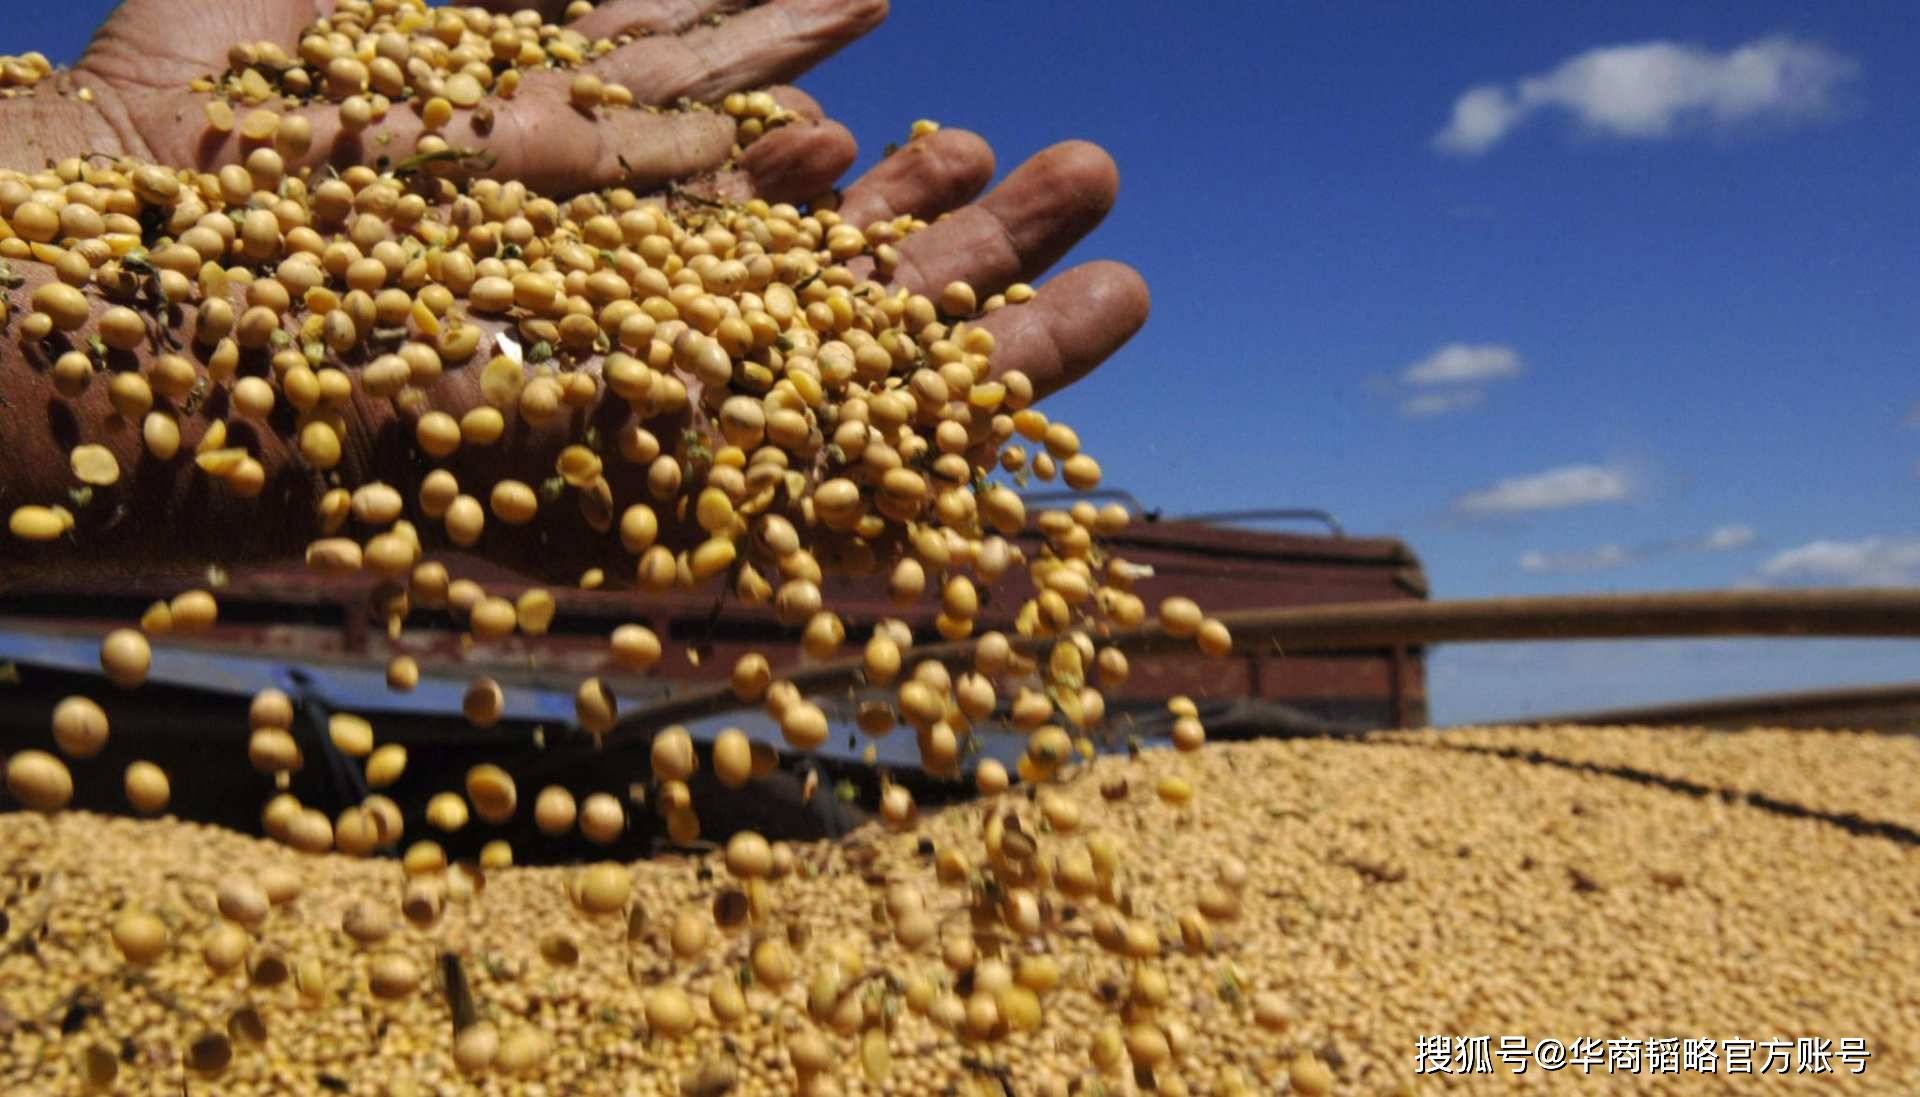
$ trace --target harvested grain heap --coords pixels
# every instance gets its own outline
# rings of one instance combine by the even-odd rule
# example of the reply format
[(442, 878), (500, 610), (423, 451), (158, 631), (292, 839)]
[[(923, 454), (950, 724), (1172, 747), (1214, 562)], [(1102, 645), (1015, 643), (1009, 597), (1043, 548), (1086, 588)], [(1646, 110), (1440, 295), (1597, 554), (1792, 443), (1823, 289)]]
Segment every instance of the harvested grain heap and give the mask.
[[(498, 825), (529, 810), (541, 834), (613, 842), (629, 824), (626, 802), (557, 785), (525, 790), (491, 761), (415, 804), (390, 798), (408, 757), (371, 719), (333, 712), (322, 748), (361, 767), (371, 794), (331, 816), (286, 792), (305, 760), (292, 699), (265, 689), (250, 704), (247, 748), (272, 843), (178, 823), (60, 814), (113, 735), (107, 710), (84, 695), (62, 699), (43, 728), (10, 729), (4, 788), (15, 813), (0, 817), (0, 1080), (7, 1092), (432, 1093), (467, 1085), (489, 1093), (1217, 1093), (1402, 1092), (1418, 1033), (1862, 1035), (1876, 1052), (1866, 1087), (1914, 1085), (1913, 847), (1820, 817), (1840, 805), (1873, 818), (1872, 784), (1913, 753), (1837, 754), (1797, 818), (1785, 812), (1809, 771), (1765, 774), (1770, 807), (1403, 737), (1212, 748), (1190, 702), (1175, 704), (1174, 752), (1092, 762), (1111, 690), (1129, 675), (1116, 635), (1147, 621), (1215, 658), (1232, 652), (1229, 630), (1190, 599), (1135, 594), (1142, 570), (1102, 549), (1128, 515), (1085, 502), (1032, 516), (1043, 542), (1029, 559), (1010, 542), (1030, 521), (1010, 478), (1096, 487), (1101, 470), (1072, 429), (1037, 410), (1034, 382), (997, 362), (990, 314), (1034, 300), (1033, 287), (897, 286), (925, 223), (909, 215), (855, 226), (831, 208), (605, 190), (552, 200), (515, 181), (472, 180), (485, 165), (441, 134), (485, 131), (487, 103), (610, 48), (539, 21), (397, 0), (344, 0), (289, 52), (270, 43), (236, 44), (226, 73), (204, 80), (206, 137), (243, 155), (213, 172), (95, 157), (0, 173), (0, 271), (10, 366), (32, 369), (24, 401), (59, 425), (13, 431), (6, 562), (26, 570), (124, 565), (128, 557), (303, 547), (313, 570), (365, 579), (369, 612), (397, 639), (416, 610), (453, 610), (474, 645), (548, 633), (557, 602), (547, 589), (485, 590), (435, 557), (449, 545), (585, 587), (699, 591), (769, 607), (808, 660), (833, 659), (850, 638), (820, 584), (827, 573), (863, 575), (901, 604), (938, 598), (937, 633), (972, 645), (964, 666), (920, 658), (898, 620), (860, 638), (862, 734), (910, 726), (928, 773), (972, 780), (982, 802), (921, 818), (907, 787), (882, 778), (876, 827), (839, 846), (790, 847), (741, 831), (708, 859), (531, 870), (499, 839), (466, 864), (418, 833)], [(702, 833), (689, 779), (710, 765), (724, 795), (753, 796), (776, 758), (735, 728), (699, 752), (684, 728), (652, 726), (642, 802), (683, 845)], [(114, 690), (139, 690), (152, 670), (154, 640), (205, 634), (220, 616), (218, 571), (101, 638), (99, 665)], [(765, 706), (791, 753), (817, 751), (830, 724), (773, 657), (756, 652), (723, 669), (740, 704)], [(411, 152), (333, 173), (309, 171), (317, 109), (348, 131), (417, 117)], [(1587, 749), (1614, 768), (1690, 764), (1672, 742), (1577, 735), (1536, 745)], [(123, 771), (126, 805), (148, 816), (167, 810), (177, 775), (138, 759)], [(1032, 588), (1004, 633), (979, 631), (983, 587), (1023, 570)], [(663, 657), (659, 636), (635, 621), (608, 636), (608, 665), (643, 674)], [(1016, 767), (968, 763), (974, 728), (991, 722), (1027, 736)], [(743, 147), (783, 120), (764, 91), (721, 102)], [(618, 734), (614, 694), (591, 677), (575, 693), (579, 735)], [(570, 103), (585, 116), (637, 109), (625, 89), (570, 75)], [(502, 685), (480, 677), (466, 687), (462, 715), (481, 728), (503, 718)], [(33, 56), (0, 59), (7, 94), (33, 92), (49, 66)], [(385, 675), (393, 691), (416, 689), (423, 668), (399, 653)], [(1705, 782), (1743, 779), (1721, 754)]]
[[(925, 817), (914, 834), (867, 829), (840, 845), (769, 847), (745, 841), (720, 856), (587, 871), (519, 868), (445, 878), (444, 909), (432, 929), (410, 924), (393, 909), (407, 882), (400, 865), (330, 856), (311, 859), (224, 832), (171, 823), (12, 815), (0, 820), (12, 925), (0, 977), (8, 1023), (7, 1092), (69, 1092), (74, 1071), (118, 1069), (117, 1091), (268, 1092), (434, 1093), (470, 1070), (478, 1092), (519, 1092), (509, 1077), (538, 1078), (548, 1093), (719, 1093), (700, 1079), (736, 1078), (735, 1092), (890, 1093), (1020, 1093), (1137, 1091), (1127, 1057), (1150, 1063), (1160, 1092), (1254, 1093), (1323, 1091), (1405, 1093), (1418, 1034), (1864, 1036), (1874, 1054), (1864, 1075), (1828, 1080), (1851, 1093), (1910, 1093), (1920, 1080), (1913, 948), (1920, 910), (1915, 847), (1747, 805), (1552, 763), (1604, 751), (1637, 768), (1714, 786), (1711, 752), (1778, 744), (1775, 733), (1710, 735), (1710, 742), (1612, 730), (1484, 731), (1459, 742), (1394, 734), (1350, 742), (1294, 741), (1105, 759), (1034, 803), (1018, 790)], [(1870, 816), (1885, 765), (1920, 763), (1920, 743), (1888, 739), (1864, 756), (1857, 736), (1794, 733), (1825, 765), (1771, 776), (1773, 798), (1819, 797)], [(972, 918), (985, 873), (1018, 873), (1022, 864), (1048, 878), (1028, 936), (1003, 917)], [(1773, 1092), (1752, 1077), (1643, 1075), (1560, 1079), (1581, 1092)], [(456, 950), (478, 1016), (457, 1041), (436, 971), (440, 949)], [(131, 965), (108, 933), (138, 909), (159, 919), (153, 960)], [(216, 1084), (178, 1065), (193, 1050), (227, 1065)], [(1506, 744), (1545, 752), (1536, 762), (1474, 749)], [(1477, 1093), (1519, 1085), (1499, 1074), (1463, 1083)], [(1191, 801), (1163, 798), (1169, 781), (1190, 783)]]

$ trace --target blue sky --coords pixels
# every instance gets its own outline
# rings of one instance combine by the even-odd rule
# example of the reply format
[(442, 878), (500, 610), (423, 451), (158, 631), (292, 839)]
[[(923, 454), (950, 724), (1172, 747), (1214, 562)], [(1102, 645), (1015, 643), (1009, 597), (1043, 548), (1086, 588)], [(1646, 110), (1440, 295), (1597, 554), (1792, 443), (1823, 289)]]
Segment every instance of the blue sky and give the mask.
[[(982, 132), (998, 149), (1002, 173), (1053, 141), (1082, 136), (1106, 146), (1121, 166), (1120, 205), (1071, 259), (1120, 258), (1141, 269), (1155, 292), (1149, 326), (1093, 379), (1051, 402), (1103, 462), (1109, 482), (1174, 511), (1275, 505), (1324, 505), (1356, 532), (1404, 537), (1424, 559), (1437, 597), (1723, 587), (1741, 583), (1920, 582), (1920, 376), (1920, 202), (1920, 39), (1908, 4), (1329, 4), (898, 0), (887, 24), (802, 83), (861, 138), (863, 167), (919, 115)], [(1436, 719), (1454, 721), (1745, 691), (1916, 678), (1920, 643), (1722, 642), (1443, 649), (1429, 670)], [(14, 16), (6, 46), (72, 59), (107, 2), (89, 0)], [(1470, 123), (1450, 129), (1457, 101), (1477, 88)]]

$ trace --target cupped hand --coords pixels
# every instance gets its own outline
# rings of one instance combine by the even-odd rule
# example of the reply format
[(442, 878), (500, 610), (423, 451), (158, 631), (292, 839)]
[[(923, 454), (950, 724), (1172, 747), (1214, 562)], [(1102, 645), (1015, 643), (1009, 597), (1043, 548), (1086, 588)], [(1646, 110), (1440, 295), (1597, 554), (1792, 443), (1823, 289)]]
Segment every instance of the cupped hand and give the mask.
[[(1117, 174), (1110, 158), (1095, 146), (1073, 141), (1042, 152), (970, 205), (994, 174), (994, 154), (978, 136), (948, 128), (909, 143), (846, 189), (840, 213), (857, 226), (906, 212), (939, 223), (905, 242), (894, 283), (934, 295), (948, 280), (965, 280), (985, 299), (1015, 281), (1036, 280), (1100, 222), (1116, 198)], [(611, 0), (568, 26), (587, 38), (632, 39), (590, 65), (595, 74), (627, 85), (642, 104), (717, 100), (731, 92), (795, 78), (879, 24), (887, 0), (775, 0), (741, 10), (740, 0)], [(103, 27), (77, 70), (110, 90), (100, 104), (134, 153), (165, 162), (213, 167), (244, 155), (237, 136), (209, 136), (203, 113), (206, 96), (188, 90), (189, 82), (226, 69), (228, 43), (274, 41), (295, 48), (300, 31), (333, 6), (332, 0), (265, 0), (225, 6), (181, 0), (128, 0)], [(604, 108), (590, 116), (567, 102), (572, 72), (532, 72), (515, 98), (488, 102), (493, 124), (483, 133), (475, 129), (476, 112), (459, 112), (443, 136), (455, 147), (485, 149), (495, 160), (489, 174), (559, 195), (619, 184), (647, 188), (709, 174), (728, 158), (734, 125), (723, 113)], [(1094, 261), (1056, 276), (1028, 306), (1002, 310), (981, 321), (1001, 340), (1001, 369), (1022, 368), (1043, 392), (1053, 391), (1085, 375), (1131, 337), (1145, 321), (1149, 302), (1143, 279), (1123, 264)], [(744, 150), (731, 189), (773, 200), (803, 201), (832, 186), (855, 157), (854, 139), (797, 88), (778, 86), (774, 98), (801, 121), (772, 130)], [(412, 105), (398, 104), (381, 125), (355, 138), (341, 133), (336, 106), (325, 102), (304, 109), (314, 126), (312, 162), (340, 166), (411, 148), (423, 125)], [(482, 0), (480, 6), (503, 13), (531, 7), (548, 19), (560, 19), (567, 0)]]
[[(900, 243), (892, 284), (933, 296), (954, 279), (968, 282), (982, 301), (1017, 281), (1042, 283), (1032, 302), (987, 313), (975, 321), (997, 337), (996, 368), (1026, 372), (1040, 394), (1060, 389), (1106, 360), (1145, 323), (1149, 297), (1140, 275), (1120, 263), (1090, 262), (1041, 282), (1041, 278), (1103, 220), (1117, 197), (1117, 171), (1104, 151), (1083, 142), (1065, 142), (1031, 158), (989, 191), (996, 161), (985, 141), (951, 128), (912, 140), (840, 192), (840, 218), (859, 227), (907, 213), (930, 224)], [(138, 157), (210, 167), (240, 150), (207, 139), (203, 97), (187, 90), (187, 82), (225, 67), (225, 55), (196, 59), (191, 46), (163, 46), (137, 59), (141, 23), (171, 12), (200, 21), (193, 33), (149, 36), (154, 43), (223, 42), (291, 38), (315, 14), (314, 0), (273, 0), (217, 8), (178, 0), (130, 0), (108, 25), (76, 74), (83, 86), (96, 87), (100, 108)], [(593, 121), (559, 99), (543, 99), (531, 79), (517, 99), (499, 104), (487, 146), (497, 159), (494, 174), (530, 173), (534, 181), (560, 192), (671, 181), (711, 169), (716, 151), (689, 151), (690, 127), (723, 117), (706, 113), (612, 111)], [(597, 64), (634, 64), (627, 51), (648, 46), (694, 57), (700, 64), (646, 66), (611, 74), (647, 97), (692, 92), (706, 96), (795, 72), (832, 52), (854, 26), (829, 17), (853, 9), (848, 0), (778, 0), (714, 24), (702, 4), (664, 0), (621, 0), (594, 13), (595, 18), (632, 18), (635, 12), (674, 17), (659, 33), (637, 38)], [(827, 189), (852, 158), (852, 139), (830, 122), (775, 129), (756, 143), (730, 187), (774, 200), (801, 200)], [(360, 473), (405, 484), (412, 471), (403, 447), (390, 454), (375, 448)], [(324, 123), (336, 106), (309, 107), (315, 118), (315, 162), (352, 153)], [(64, 481), (64, 444), (22, 467), (49, 470), (49, 485)], [(801, 92), (787, 88), (778, 93), (788, 108), (812, 120), (820, 109)], [(284, 447), (263, 444), (260, 460), (276, 470), (294, 463)], [(408, 104), (392, 111), (395, 126), (419, 121)], [(361, 419), (369, 430), (392, 416), (391, 408)], [(299, 534), (304, 511), (296, 506), (284, 528)], [(636, 126), (637, 143), (619, 144), (621, 126)], [(768, 12), (783, 12), (779, 25), (747, 21)], [(164, 508), (152, 517), (163, 525), (182, 516)], [(471, 382), (464, 371), (449, 371), (445, 384)], [(805, 32), (803, 18), (818, 18), (819, 34)], [(856, 275), (872, 270), (867, 260), (855, 260)], [(578, 138), (552, 141), (548, 129)], [(544, 111), (556, 120), (543, 130)]]
[[(735, 142), (734, 119), (714, 110), (648, 110), (689, 101), (712, 104), (726, 95), (792, 80), (876, 26), (886, 13), (887, 0), (775, 0), (744, 10), (717, 0), (613, 0), (568, 26), (590, 40), (632, 38), (581, 69), (631, 89), (639, 108), (576, 109), (568, 99), (575, 70), (531, 70), (512, 99), (489, 97), (482, 110), (460, 111), (440, 133), (452, 148), (483, 150), (492, 161), (486, 175), (520, 180), (536, 190), (563, 195), (617, 184), (649, 189), (713, 172), (727, 162)], [(301, 31), (336, 8), (333, 0), (259, 0), (218, 4), (195, 0), (126, 0), (101, 27), (73, 76), (95, 90), (97, 104), (129, 153), (166, 163), (209, 169), (244, 158), (239, 135), (210, 131), (203, 111), (209, 96), (189, 89), (190, 82), (226, 72), (231, 44), (273, 42), (297, 58)], [(804, 200), (831, 185), (855, 158), (854, 142), (843, 126), (821, 117), (817, 104), (791, 88), (776, 86), (774, 98), (799, 117), (749, 145), (736, 165), (754, 192), (772, 200)], [(396, 103), (383, 120), (356, 135), (343, 131), (337, 104), (322, 100), (299, 110), (313, 125), (312, 149), (289, 167), (400, 161), (410, 155), (425, 126), (414, 103)], [(528, 7), (530, 0), (495, 0), (482, 6), (502, 12)], [(564, 3), (536, 5), (553, 18)]]

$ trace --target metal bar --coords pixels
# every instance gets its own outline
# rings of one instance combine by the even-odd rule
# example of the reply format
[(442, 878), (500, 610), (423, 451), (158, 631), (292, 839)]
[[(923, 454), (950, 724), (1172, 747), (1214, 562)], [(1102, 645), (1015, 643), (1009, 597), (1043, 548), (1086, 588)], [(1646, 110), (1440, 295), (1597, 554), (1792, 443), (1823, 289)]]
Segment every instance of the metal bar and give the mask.
[(1527, 726), (1577, 724), (1628, 726), (1687, 725), (1692, 726), (1820, 726), (1834, 728), (1885, 730), (1897, 726), (1920, 730), (1920, 681), (1877, 685), (1716, 697), (1677, 702), (1500, 720), (1498, 724)]
[(333, 743), (330, 732), (331, 709), (313, 687), (307, 675), (296, 667), (290, 675), (296, 688), (292, 700), (295, 705), (296, 723), (305, 721), (306, 734), (301, 737), (307, 757), (323, 765), (337, 804), (357, 804), (363, 802), (371, 793), (362, 768), (344, 755)]
[(1219, 524), (1280, 520), (1308, 520), (1324, 523), (1334, 537), (1345, 537), (1343, 526), (1332, 513), (1318, 508), (1268, 508), (1262, 509), (1238, 510), (1182, 515), (1166, 520), (1173, 521)]
[[(1237, 642), (1269, 641), (1288, 651), (1335, 650), (1404, 644), (1675, 637), (1790, 636), (1920, 636), (1920, 590), (1907, 588), (1684, 592), (1415, 602), (1405, 601), (1227, 612), (1219, 615), (1235, 632)], [(1148, 628), (1140, 639), (1147, 647), (1167, 646), (1169, 639)]]
[(1390, 700), (1395, 728), (1407, 728), (1411, 721), (1407, 694), (1409, 675), (1407, 644), (1394, 644), (1391, 649), (1389, 668)]
[[(1414, 602), (1404, 601), (1229, 611), (1219, 615), (1234, 633), (1236, 648), (1270, 644), (1278, 653), (1412, 647), (1438, 643), (1749, 636), (1920, 637), (1920, 589), (1720, 591)], [(647, 734), (659, 726), (740, 707), (729, 685), (686, 689), (622, 719), (612, 736)], [(859, 686), (861, 661), (856, 658), (804, 667), (787, 676), (806, 694)], [(1166, 635), (1156, 624), (1102, 638), (1128, 652), (1178, 649), (1192, 642)], [(933, 659), (956, 665), (972, 661), (971, 640), (915, 647), (908, 655), (915, 661)], [(1014, 650), (1030, 656), (1048, 649), (1053, 638), (1015, 638)]]
[(1151, 512), (1133, 495), (1124, 489), (1110, 488), (1101, 488), (1088, 492), (1066, 491), (1044, 491), (1021, 493), (1022, 502), (1029, 504), (1044, 504), (1107, 500), (1119, 502), (1125, 506), (1134, 517), (1148, 517)]

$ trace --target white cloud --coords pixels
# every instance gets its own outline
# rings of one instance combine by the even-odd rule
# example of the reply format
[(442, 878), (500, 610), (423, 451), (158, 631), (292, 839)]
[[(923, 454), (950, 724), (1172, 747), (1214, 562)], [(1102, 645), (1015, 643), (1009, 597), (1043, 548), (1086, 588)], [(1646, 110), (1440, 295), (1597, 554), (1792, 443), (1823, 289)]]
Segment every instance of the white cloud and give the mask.
[(1487, 381), (1518, 376), (1523, 368), (1519, 354), (1511, 347), (1505, 345), (1452, 343), (1444, 346), (1426, 358), (1406, 368), (1400, 376), (1405, 383), (1416, 386), (1440, 385)]
[(1481, 404), (1486, 396), (1483, 387), (1469, 387), (1518, 376), (1525, 368), (1520, 356), (1512, 347), (1499, 344), (1449, 343), (1399, 372), (1396, 384), (1386, 385), (1385, 392), (1414, 390), (1399, 400), (1398, 412), (1404, 418), (1427, 418), (1469, 410)]
[(1624, 501), (1632, 495), (1628, 479), (1620, 470), (1596, 465), (1573, 465), (1548, 470), (1534, 475), (1504, 479), (1490, 487), (1465, 494), (1454, 503), (1455, 509), (1468, 514), (1493, 514), (1564, 508), (1599, 503)]
[(1524, 552), (1518, 561), (1522, 571), (1539, 574), (1577, 573), (1612, 569), (1623, 566), (1632, 560), (1633, 554), (1625, 547), (1615, 544), (1607, 544), (1590, 551), (1547, 554), (1535, 551)]
[(1483, 393), (1478, 390), (1468, 389), (1450, 392), (1430, 392), (1418, 394), (1403, 400), (1399, 406), (1400, 415), (1411, 418), (1423, 418), (1463, 411), (1479, 405), (1483, 399)]
[(1521, 571), (1537, 574), (1566, 574), (1615, 569), (1661, 556), (1690, 552), (1717, 552), (1732, 551), (1750, 545), (1756, 538), (1755, 530), (1745, 525), (1731, 524), (1718, 527), (1699, 537), (1667, 540), (1631, 547), (1610, 543), (1591, 550), (1554, 553), (1531, 551), (1522, 554), (1518, 561)]
[(1432, 139), (1440, 151), (1475, 156), (1497, 144), (1529, 117), (1542, 110), (1559, 109), (1569, 113), (1590, 131), (1622, 139), (1658, 139), (1697, 127), (1721, 129), (1759, 120), (1796, 121), (1819, 117), (1834, 110), (1836, 89), (1859, 71), (1855, 62), (1823, 47), (1781, 35), (1757, 39), (1722, 53), (1665, 41), (1597, 48), (1570, 58), (1548, 72), (1507, 85), (1491, 84), (1475, 87), (1456, 98), (1448, 125)]
[(1728, 551), (1740, 548), (1752, 543), (1756, 536), (1755, 531), (1749, 526), (1738, 524), (1719, 526), (1693, 546), (1706, 551)]
[(1920, 538), (1890, 538), (1872, 537), (1853, 541), (1820, 540), (1778, 553), (1760, 566), (1759, 573), (1762, 578), (1775, 582), (1807, 581), (1852, 586), (1892, 586), (1920, 584)]
[(1504, 137), (1531, 109), (1523, 106), (1505, 89), (1496, 85), (1483, 85), (1468, 90), (1455, 100), (1449, 125), (1432, 139), (1440, 150), (1465, 155), (1474, 155), (1485, 151)]

